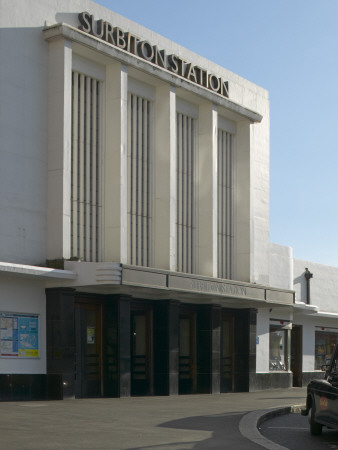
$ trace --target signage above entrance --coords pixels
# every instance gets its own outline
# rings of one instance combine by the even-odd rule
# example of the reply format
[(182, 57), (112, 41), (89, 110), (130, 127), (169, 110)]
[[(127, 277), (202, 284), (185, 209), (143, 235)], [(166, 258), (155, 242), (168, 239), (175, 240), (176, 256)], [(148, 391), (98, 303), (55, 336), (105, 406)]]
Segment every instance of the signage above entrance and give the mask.
[(229, 97), (229, 86), (228, 82), (200, 67), (189, 62), (174, 54), (167, 55), (165, 50), (163, 50), (145, 40), (142, 40), (137, 36), (129, 32), (124, 32), (120, 27), (115, 27), (108, 22), (101, 20), (94, 20), (94, 16), (86, 12), (79, 13), (80, 30), (132, 54), (171, 72), (176, 75), (184, 78), (193, 83), (208, 89), (227, 98)]
[(122, 265), (122, 275), (121, 284), (140, 287), (167, 290), (177, 293), (182, 292), (197, 295), (209, 295), (209, 299), (213, 297), (233, 298), (258, 301), (272, 304), (289, 305), (293, 305), (294, 301), (294, 292), (289, 290), (277, 289), (255, 284), (237, 282), (229, 280), (225, 280), (203, 277), (196, 275), (173, 272), (163, 270), (127, 265)]

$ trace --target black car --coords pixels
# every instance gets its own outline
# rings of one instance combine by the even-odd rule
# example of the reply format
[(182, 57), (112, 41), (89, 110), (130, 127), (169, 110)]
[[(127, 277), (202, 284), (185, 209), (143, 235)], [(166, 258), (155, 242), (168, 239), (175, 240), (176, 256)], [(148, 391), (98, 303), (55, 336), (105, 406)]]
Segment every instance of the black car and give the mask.
[(321, 434), (323, 426), (333, 429), (338, 429), (338, 343), (328, 364), (321, 367), (325, 372), (325, 377), (321, 380), (312, 380), (307, 387), (306, 409), (302, 410), (302, 415), (309, 415), (310, 430), (312, 435), (317, 435)]

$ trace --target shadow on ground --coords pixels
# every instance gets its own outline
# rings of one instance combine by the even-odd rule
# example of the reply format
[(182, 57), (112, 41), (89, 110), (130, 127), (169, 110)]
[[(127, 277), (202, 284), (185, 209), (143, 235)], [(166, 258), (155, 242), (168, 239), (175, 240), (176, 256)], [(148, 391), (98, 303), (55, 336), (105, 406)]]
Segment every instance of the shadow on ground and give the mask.
[[(262, 448), (244, 437), (239, 433), (238, 425), (245, 412), (240, 413), (229, 413), (205, 416), (193, 416), (162, 423), (159, 427), (181, 430), (187, 430), (187, 439), (176, 442), (171, 442), (149, 446), (134, 447), (127, 450), (175, 450), (198, 449), (210, 450), (223, 449), (234, 449), (239, 450), (243, 449), (258, 450)], [(211, 437), (203, 440), (193, 441), (189, 439), (189, 430), (194, 430), (211, 432)]]

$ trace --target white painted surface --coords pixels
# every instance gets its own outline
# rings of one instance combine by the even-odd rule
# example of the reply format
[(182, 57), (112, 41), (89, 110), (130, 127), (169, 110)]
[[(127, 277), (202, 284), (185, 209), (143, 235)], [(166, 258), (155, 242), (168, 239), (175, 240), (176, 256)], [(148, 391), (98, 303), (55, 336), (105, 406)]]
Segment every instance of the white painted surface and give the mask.
[[(44, 40), (42, 31), (45, 24), (65, 23), (78, 27), (77, 13), (85, 10), (154, 44), (230, 81), (230, 100), (263, 115), (262, 123), (251, 124), (246, 120), (236, 120), (225, 108), (215, 108), (203, 98), (189, 94), (188, 101), (193, 101), (200, 123), (199, 136), (200, 165), (199, 258), (199, 273), (205, 275), (215, 275), (215, 187), (208, 177), (217, 170), (213, 159), (217, 113), (236, 130), (236, 172), (235, 215), (236, 219), (235, 242), (235, 279), (286, 289), (295, 289), (297, 301), (305, 301), (305, 266), (314, 274), (311, 284), (311, 303), (318, 306), (320, 311), (338, 313), (338, 269), (300, 260), (293, 260), (292, 249), (269, 243), (269, 101), (267, 91), (206, 59), (88, 0), (0, 0), (0, 57), (7, 62), (0, 67), (0, 94), (2, 106), (0, 110), (0, 261), (35, 265), (44, 264), (47, 258), (67, 257), (69, 253), (69, 150), (69, 69), (75, 52), (59, 43), (49, 44)], [(105, 114), (105, 170), (103, 183), (105, 213), (102, 230), (103, 261), (127, 262), (126, 169), (128, 68), (111, 60), (106, 67), (102, 58), (89, 69), (91, 53), (84, 51), (86, 58), (77, 56), (74, 63), (78, 70), (94, 70), (106, 85), (107, 100)], [(155, 156), (155, 223), (153, 239), (155, 267), (172, 271), (176, 266), (175, 216), (176, 212), (176, 99), (185, 93), (162, 81), (155, 79), (151, 89), (156, 109), (154, 141), (158, 150)], [(45, 318), (44, 289), (34, 282), (7, 277), (0, 294), (0, 310), (38, 313)], [(338, 326), (337, 316), (306, 315), (304, 311), (296, 310), (293, 322), (303, 326), (303, 371), (312, 371), (314, 366), (314, 346), (315, 326)], [(257, 372), (269, 372), (269, 318), (292, 319), (292, 313), (285, 309), (259, 308), (257, 319)], [(24, 365), (17, 361), (5, 368), (1, 360), (0, 371), (45, 372), (45, 349), (41, 348), (41, 359)], [(132, 76), (135, 81), (132, 89), (150, 94), (141, 74), (134, 70)], [(88, 273), (76, 282), (85, 285), (96, 277), (91, 267), (87, 265)], [(48, 61), (54, 47), (62, 56), (62, 68), (56, 60)], [(58, 121), (61, 108), (68, 123)], [(48, 75), (53, 64), (61, 72)], [(46, 323), (42, 320), (40, 337), (44, 336)], [(52, 94), (56, 98), (48, 106), (47, 100)], [(210, 147), (210, 160), (204, 150)], [(208, 174), (203, 180), (203, 167)], [(75, 280), (63, 284), (76, 285)], [(56, 100), (58, 89), (62, 98)]]
[(269, 285), (277, 288), (288, 289), (293, 290), (293, 253), (292, 248), (270, 243), (269, 264)]
[(155, 117), (157, 125), (154, 131), (154, 147), (157, 151), (153, 153), (154, 159), (154, 202), (153, 217), (154, 221), (153, 234), (153, 246), (155, 267), (168, 270), (175, 270), (176, 264), (176, 194), (176, 99), (175, 88), (168, 85), (161, 85), (156, 88), (156, 94), (154, 107), (155, 111)]
[(198, 272), (202, 275), (213, 277), (217, 277), (217, 203), (215, 203), (217, 192), (217, 178), (215, 169), (217, 162), (217, 116), (216, 109), (211, 103), (205, 103), (199, 107), (199, 128), (197, 156), (198, 165), (197, 170), (197, 183), (198, 189), (197, 196), (198, 200), (197, 215), (197, 227), (199, 231), (197, 242), (197, 249), (198, 260), (197, 262)]
[(104, 216), (103, 224), (103, 261), (119, 261), (123, 263), (127, 262), (127, 153), (127, 107), (128, 89), (127, 68), (119, 63), (107, 65), (106, 74), (106, 88), (105, 111), (106, 120), (105, 133), (105, 144), (103, 160), (103, 218)]
[(269, 312), (269, 308), (262, 308), (258, 310), (257, 319), (257, 333), (258, 343), (256, 343), (256, 373), (265, 373), (269, 372)]
[[(43, 264), (46, 258), (69, 257), (69, 202), (68, 197), (70, 120), (66, 120), (69, 115), (69, 65), (72, 58), (67, 49), (60, 65), (56, 58), (48, 59), (53, 47), (63, 47), (59, 42), (50, 44), (44, 41), (42, 32), (43, 26), (62, 22), (78, 27), (78, 13), (85, 10), (94, 15), (95, 19), (104, 19), (166, 50), (168, 54), (173, 53), (230, 81), (230, 100), (265, 116), (261, 124), (250, 125), (250, 138), (244, 141), (239, 138), (240, 145), (250, 145), (245, 154), (250, 160), (250, 170), (247, 166), (241, 179), (246, 179), (249, 184), (245, 192), (250, 193), (245, 206), (242, 199), (238, 203), (238, 212), (244, 206), (250, 210), (247, 214), (238, 218), (237, 234), (238, 254), (237, 274), (240, 280), (267, 283), (269, 278), (268, 261), (269, 141), (269, 104), (267, 91), (163, 37), (90, 1), (46, 0), (42, 1), (20, 0), (1, 0), (1, 57), (9, 62), (2, 69), (0, 88), (2, 102), (9, 106), (1, 109), (1, 159), (6, 163), (1, 166), (0, 189), (3, 194), (0, 200), (0, 213), (5, 218), (0, 225), (1, 260), (30, 264)], [(105, 260), (126, 261), (126, 235), (124, 174), (125, 170), (125, 115), (123, 107), (119, 118), (112, 117), (107, 109), (107, 122), (120, 127), (118, 149), (120, 161), (115, 160), (114, 167), (119, 192), (111, 193), (106, 174), (105, 180), (106, 200), (109, 204), (110, 195), (116, 196), (120, 211), (113, 217), (105, 216), (104, 240)], [(214, 252), (204, 245), (213, 246), (214, 239), (205, 239), (205, 220), (201, 217), (200, 263), (201, 273), (215, 273), (211, 255), (205, 262), (203, 256)], [(49, 205), (47, 211), (47, 136), (49, 136)], [(58, 101), (52, 99), (57, 93), (57, 85), (65, 88)], [(48, 91), (50, 95), (50, 109), (47, 115), (47, 105)], [(110, 142), (107, 128), (106, 145)], [(63, 176), (57, 173), (60, 168), (64, 170)], [(48, 68), (53, 69), (48, 80)], [(174, 254), (169, 255), (170, 262), (174, 260)], [(125, 89), (126, 78), (120, 88)], [(173, 241), (173, 235), (164, 238)], [(169, 251), (173, 252), (173, 245), (169, 245)], [(58, 121), (60, 117), (64, 120), (63, 125)], [(54, 92), (50, 87), (53, 80)], [(125, 101), (115, 97), (117, 102)], [(60, 116), (60, 107), (64, 113)]]
[(251, 125), (250, 142), (250, 147), (251, 151), (250, 158), (250, 174), (251, 184), (250, 188), (251, 204), (251, 281), (262, 284), (271, 284), (269, 281), (269, 186), (269, 131), (270, 127), (269, 104), (267, 100), (257, 105), (263, 117), (262, 123)]
[(46, 112), (48, 119), (48, 174), (47, 189), (48, 193), (47, 210), (47, 259), (59, 259), (64, 258), (69, 259), (71, 255), (71, 131), (72, 118), (71, 111), (71, 98), (70, 94), (72, 87), (72, 43), (61, 39), (50, 43), (49, 47), (48, 74), (48, 108)]
[(305, 268), (309, 269), (313, 276), (310, 280), (310, 303), (319, 307), (320, 311), (335, 313), (338, 313), (338, 268), (328, 266), (303, 260), (295, 259), (294, 262), (294, 289), (296, 293), (296, 300), (306, 303), (306, 289)]

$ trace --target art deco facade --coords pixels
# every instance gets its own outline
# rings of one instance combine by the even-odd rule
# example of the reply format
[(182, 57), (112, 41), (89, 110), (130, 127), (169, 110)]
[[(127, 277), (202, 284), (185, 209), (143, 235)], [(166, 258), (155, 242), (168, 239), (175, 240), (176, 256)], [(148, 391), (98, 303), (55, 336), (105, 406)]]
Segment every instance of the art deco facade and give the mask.
[[(333, 340), (335, 311), (316, 319), (319, 308), (295, 299), (295, 289), (302, 301), (304, 290), (298, 293), (297, 276), (303, 285), (303, 262), (293, 260), (291, 249), (269, 243), (269, 101), (267, 91), (164, 38), (90, 1), (10, 1), (1, 2), (1, 57), (7, 64), (1, 68), (0, 91), (2, 103), (9, 106), (1, 110), (0, 249), (1, 290), (0, 295), (2, 398), (45, 398), (213, 393), (300, 385), (316, 373), (315, 358), (323, 332), (317, 337), (315, 326), (328, 327)], [(312, 353), (303, 352), (308, 338), (313, 339)]]

